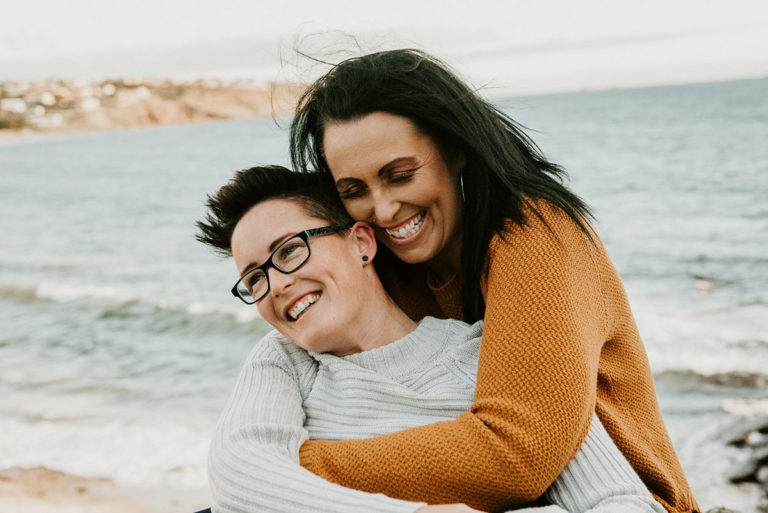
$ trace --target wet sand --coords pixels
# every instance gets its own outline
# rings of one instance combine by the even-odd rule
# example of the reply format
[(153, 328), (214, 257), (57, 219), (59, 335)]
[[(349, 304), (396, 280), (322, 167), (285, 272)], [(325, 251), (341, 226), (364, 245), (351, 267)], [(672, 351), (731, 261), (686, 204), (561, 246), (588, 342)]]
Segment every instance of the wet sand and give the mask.
[(120, 487), (108, 479), (80, 477), (41, 467), (32, 468), (13, 468), (0, 471), (0, 512), (48, 513), (191, 513), (209, 506), (209, 496), (207, 490), (196, 490), (132, 489)]

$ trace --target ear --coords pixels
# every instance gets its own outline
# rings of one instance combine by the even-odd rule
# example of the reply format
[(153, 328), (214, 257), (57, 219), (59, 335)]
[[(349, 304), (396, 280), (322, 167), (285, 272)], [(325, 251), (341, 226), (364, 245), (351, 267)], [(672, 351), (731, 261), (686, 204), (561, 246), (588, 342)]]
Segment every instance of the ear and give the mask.
[(356, 256), (361, 259), (365, 256), (369, 257), (364, 263), (364, 265), (370, 264), (373, 260), (377, 251), (377, 243), (373, 229), (367, 222), (358, 221), (350, 228), (350, 234), (354, 239)]

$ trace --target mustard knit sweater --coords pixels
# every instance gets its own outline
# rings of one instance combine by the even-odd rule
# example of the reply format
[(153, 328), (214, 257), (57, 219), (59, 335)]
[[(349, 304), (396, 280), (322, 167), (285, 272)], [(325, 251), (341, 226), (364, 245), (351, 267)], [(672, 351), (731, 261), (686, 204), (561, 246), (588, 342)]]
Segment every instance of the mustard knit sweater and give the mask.
[[(502, 511), (539, 498), (578, 450), (588, 430), (592, 413), (596, 412), (611, 437), (656, 498), (670, 512), (699, 511), (661, 418), (647, 357), (618, 275), (596, 235), (593, 243), (563, 211), (541, 201), (536, 206), (546, 222), (529, 212), (526, 226), (510, 225), (504, 237), (495, 236), (490, 245), (482, 288), (486, 305), (474, 405), (457, 419), (367, 439), (338, 441), (309, 440), (300, 447), (301, 464), (316, 474), (346, 487), (433, 504), (462, 502), (486, 512)], [(399, 266), (381, 276), (396, 302), (414, 319), (429, 315), (461, 318), (461, 284), (451, 282), (438, 289), (427, 287), (424, 267)]]

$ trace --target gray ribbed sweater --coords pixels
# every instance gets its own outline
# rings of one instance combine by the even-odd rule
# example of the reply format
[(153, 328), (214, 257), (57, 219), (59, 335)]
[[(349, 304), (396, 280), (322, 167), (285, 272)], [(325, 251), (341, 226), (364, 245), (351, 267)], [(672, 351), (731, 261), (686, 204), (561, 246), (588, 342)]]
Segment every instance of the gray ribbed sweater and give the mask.
[[(426, 504), (398, 500), (379, 494), (369, 494), (332, 484), (299, 466), (299, 448), (307, 438), (334, 439), (364, 438), (454, 418), (472, 405), (480, 345), (482, 321), (471, 326), (456, 320), (440, 320), (427, 317), (407, 336), (382, 347), (344, 357), (306, 352), (274, 331), (265, 336), (250, 353), (215, 431), (209, 455), (209, 476), (214, 513), (349, 513), (371, 512), (412, 513)], [(579, 451), (545, 494), (553, 506), (516, 511), (619, 513), (666, 513), (663, 507), (655, 501), (594, 414), (588, 434)]]

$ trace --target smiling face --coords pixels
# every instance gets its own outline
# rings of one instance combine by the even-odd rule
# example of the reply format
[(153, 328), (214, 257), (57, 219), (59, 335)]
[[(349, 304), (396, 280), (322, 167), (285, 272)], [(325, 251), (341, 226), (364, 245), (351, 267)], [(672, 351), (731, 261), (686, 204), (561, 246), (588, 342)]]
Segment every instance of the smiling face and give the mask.
[(343, 122), (331, 121), (325, 124), (323, 143), (325, 157), (347, 211), (354, 219), (371, 223), (375, 229), (377, 238), (402, 260), (408, 263), (426, 262), (435, 268), (458, 268), (461, 242), (461, 196), (458, 180), (459, 171), (463, 166), (463, 156), (446, 159), (431, 138), (423, 133), (407, 118), (384, 112), (375, 112), (358, 119)]
[[(365, 323), (368, 313), (364, 311), (362, 298), (371, 296), (371, 288), (378, 283), (375, 272), (366, 270), (367, 264), (361, 259), (362, 254), (372, 256), (370, 245), (366, 245), (364, 231), (368, 229), (368, 237), (375, 247), (370, 229), (358, 223), (350, 232), (309, 238), (311, 256), (302, 267), (290, 274), (284, 274), (271, 267), (268, 271), (270, 292), (256, 304), (261, 317), (298, 346), (310, 351), (343, 354), (356, 351), (351, 345), (358, 342), (354, 327)], [(251, 208), (236, 225), (231, 240), (232, 252), (238, 272), (242, 275), (251, 268), (266, 262), (274, 249), (287, 239), (303, 230), (327, 226), (330, 222), (309, 215), (296, 202), (284, 199), (272, 199), (258, 204)]]

